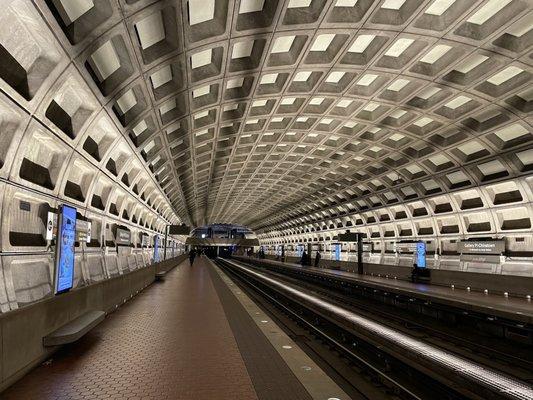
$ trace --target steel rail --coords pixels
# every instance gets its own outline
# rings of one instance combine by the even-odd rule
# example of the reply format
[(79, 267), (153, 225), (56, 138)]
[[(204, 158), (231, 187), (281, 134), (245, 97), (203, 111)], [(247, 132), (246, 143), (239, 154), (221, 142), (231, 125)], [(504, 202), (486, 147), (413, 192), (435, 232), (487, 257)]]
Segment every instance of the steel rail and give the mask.
[(467, 379), (510, 399), (521, 400), (533, 400), (533, 387), (524, 382), (480, 365), (434, 346), (425, 343), (381, 324), (317, 297), (304, 292), (229, 260), (223, 260), (235, 267), (244, 271), (253, 276), (301, 299), (327, 311), (351, 323), (367, 332), (372, 336), (376, 336), (404, 349), (408, 352), (448, 370), (452, 373)]

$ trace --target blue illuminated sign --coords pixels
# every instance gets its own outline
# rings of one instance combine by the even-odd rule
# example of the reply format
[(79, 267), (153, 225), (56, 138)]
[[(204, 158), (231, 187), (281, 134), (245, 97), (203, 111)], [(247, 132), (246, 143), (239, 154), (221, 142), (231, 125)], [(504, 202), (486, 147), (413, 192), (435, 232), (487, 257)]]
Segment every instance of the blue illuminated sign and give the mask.
[(159, 262), (159, 235), (157, 235), (155, 236), (154, 247), (154, 263)]
[(56, 277), (55, 282), (55, 293), (67, 291), (72, 288), (74, 276), (75, 251), (76, 229), (76, 208), (63, 205), (60, 211), (58, 226), (56, 260), (55, 273)]
[(418, 267), (421, 268), (425, 268), (426, 266), (426, 243), (424, 242), (417, 242), (416, 249), (416, 262)]
[(304, 247), (302, 244), (298, 244), (297, 247), (297, 256), (300, 257), (303, 255)]
[(335, 244), (335, 259), (336, 261), (340, 261), (341, 257), (341, 244)]

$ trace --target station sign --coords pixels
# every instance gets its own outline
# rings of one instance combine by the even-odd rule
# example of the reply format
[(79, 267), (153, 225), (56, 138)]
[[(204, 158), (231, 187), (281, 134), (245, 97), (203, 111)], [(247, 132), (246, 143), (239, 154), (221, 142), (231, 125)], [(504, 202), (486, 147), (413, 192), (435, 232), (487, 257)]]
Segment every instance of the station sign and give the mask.
[(497, 255), (501, 254), (505, 252), (505, 240), (493, 240), (491, 241), (462, 241), (458, 242), (457, 249), (457, 253), (480, 254), (488, 254)]
[[(80, 220), (78, 219), (76, 223), (76, 241), (90, 243), (92, 234), (92, 223), (89, 221)], [(47, 219), (46, 234), (45, 239), (51, 241), (57, 237), (58, 219), (58, 214), (50, 211), (47, 214)]]
[(500, 263), (500, 255), (488, 254), (461, 254), (460, 257), (460, 262), (464, 262), (483, 263), (496, 264)]
[(363, 252), (372, 252), (373, 250), (373, 244), (371, 243), (363, 243)]
[(129, 246), (131, 243), (131, 232), (125, 229), (119, 228), (117, 228), (116, 238), (115, 243), (118, 245), (122, 245)]
[(348, 232), (346, 233), (340, 233), (338, 236), (338, 240), (342, 242), (357, 242), (358, 240), (358, 233), (354, 232)]
[(141, 237), (141, 247), (148, 247), (149, 245), (149, 236), (145, 234), (142, 234)]
[(168, 234), (171, 235), (189, 235), (191, 231), (190, 226), (184, 225), (169, 225), (168, 228)]
[(398, 243), (397, 242), (393, 243), (393, 248), (395, 251), (402, 252), (410, 252), (414, 253), (416, 251), (417, 247), (417, 242), (402, 242)]
[(90, 221), (77, 220), (76, 231), (76, 233), (77, 241), (82, 242), (90, 243), (91, 239), (92, 231), (92, 225)]

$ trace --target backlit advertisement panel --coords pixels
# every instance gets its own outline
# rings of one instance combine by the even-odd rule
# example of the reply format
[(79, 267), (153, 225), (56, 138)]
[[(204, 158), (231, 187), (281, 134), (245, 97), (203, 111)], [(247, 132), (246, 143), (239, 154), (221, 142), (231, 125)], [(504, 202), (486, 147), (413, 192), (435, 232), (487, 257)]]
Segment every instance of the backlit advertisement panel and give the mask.
[(425, 268), (426, 266), (426, 243), (424, 242), (417, 242), (416, 247), (416, 263), (419, 268)]
[(341, 244), (334, 244), (334, 256), (336, 261), (340, 261), (341, 257)]
[(58, 224), (59, 230), (57, 238), (55, 272), (55, 294), (69, 290), (73, 287), (75, 254), (76, 228), (76, 209), (69, 206), (63, 205), (60, 210)]
[(154, 242), (154, 263), (157, 262), (159, 262), (159, 235), (155, 235)]

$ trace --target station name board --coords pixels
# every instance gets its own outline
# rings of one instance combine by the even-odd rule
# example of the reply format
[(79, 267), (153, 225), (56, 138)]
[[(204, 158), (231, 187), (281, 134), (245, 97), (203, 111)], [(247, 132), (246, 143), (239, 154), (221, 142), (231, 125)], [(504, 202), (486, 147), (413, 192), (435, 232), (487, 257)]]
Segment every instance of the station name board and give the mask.
[(481, 254), (502, 254), (505, 250), (505, 240), (494, 240), (492, 241), (462, 241), (458, 242), (457, 251), (458, 253)]
[[(75, 234), (76, 241), (90, 243), (92, 234), (92, 223), (88, 221), (77, 219), (76, 225)], [(54, 212), (49, 211), (47, 214), (47, 223), (45, 239), (47, 240), (51, 240), (55, 239), (57, 235), (58, 225), (58, 214)]]
[(338, 235), (338, 240), (341, 242), (357, 242), (358, 240), (358, 233), (353, 232), (348, 232), (346, 233), (342, 233)]
[(131, 244), (131, 232), (127, 230), (119, 228), (117, 228), (116, 240), (116, 244), (119, 245), (127, 245), (127, 246)]

